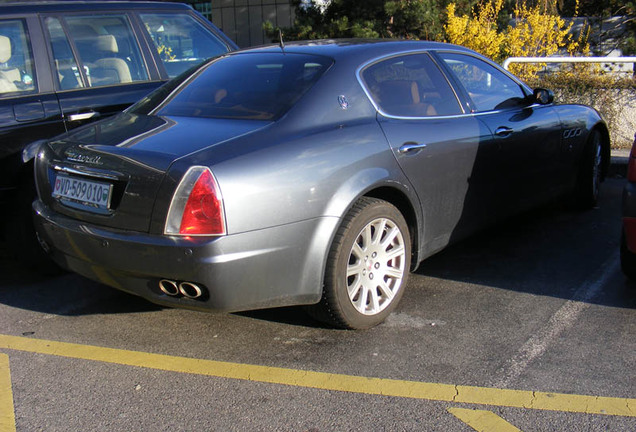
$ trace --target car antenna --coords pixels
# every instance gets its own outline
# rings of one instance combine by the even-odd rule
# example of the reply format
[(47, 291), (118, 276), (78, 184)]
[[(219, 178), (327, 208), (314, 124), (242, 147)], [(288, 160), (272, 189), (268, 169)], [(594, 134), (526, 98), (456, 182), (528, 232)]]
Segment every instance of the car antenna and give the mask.
[(285, 44), (284, 44), (282, 31), (283, 30), (279, 29), (279, 45), (282, 51), (284, 52)]

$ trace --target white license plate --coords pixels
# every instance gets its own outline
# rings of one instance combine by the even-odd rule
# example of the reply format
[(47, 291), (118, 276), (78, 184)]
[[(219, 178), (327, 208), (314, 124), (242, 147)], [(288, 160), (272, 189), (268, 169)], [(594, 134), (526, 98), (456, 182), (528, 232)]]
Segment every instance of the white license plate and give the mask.
[(112, 185), (107, 183), (96, 182), (58, 174), (56, 177), (52, 194), (53, 197), (71, 200), (76, 202), (101, 209), (108, 209), (110, 205), (112, 190)]

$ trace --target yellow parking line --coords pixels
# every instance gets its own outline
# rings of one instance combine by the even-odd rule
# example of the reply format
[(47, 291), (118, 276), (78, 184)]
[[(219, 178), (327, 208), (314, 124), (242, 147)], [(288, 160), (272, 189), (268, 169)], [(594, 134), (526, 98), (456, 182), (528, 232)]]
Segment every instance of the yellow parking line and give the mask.
[(12, 390), (8, 355), (0, 353), (0, 431), (7, 432), (15, 432), (16, 430)]
[(500, 432), (521, 432), (521, 430), (512, 425), (493, 413), (489, 411), (458, 408), (450, 408), (447, 410), (463, 422), (479, 432), (489, 432), (493, 431)]
[(318, 389), (419, 399), (544, 410), (636, 417), (636, 399), (589, 396), (452, 385), (354, 376), (225, 362), (189, 358), (51, 341), (4, 335), (0, 335), (0, 348), (66, 357), (169, 371), (270, 383)]

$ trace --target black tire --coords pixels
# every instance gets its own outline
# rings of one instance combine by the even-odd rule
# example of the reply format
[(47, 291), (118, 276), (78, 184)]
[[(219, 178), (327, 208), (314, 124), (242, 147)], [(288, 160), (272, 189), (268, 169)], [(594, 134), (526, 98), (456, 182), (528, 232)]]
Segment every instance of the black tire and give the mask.
[(603, 139), (601, 133), (598, 129), (591, 130), (580, 164), (574, 200), (575, 207), (584, 210), (594, 208), (598, 202), (600, 191), (600, 184), (603, 179), (603, 163), (604, 165)]
[(409, 273), (411, 257), (411, 242), (407, 223), (398, 209), (386, 201), (364, 197), (354, 205), (344, 219), (333, 241), (328, 257), (322, 298), (320, 302), (307, 308), (309, 313), (315, 318), (332, 326), (350, 329), (366, 329), (380, 324), (395, 309), (403, 294)]
[(633, 281), (636, 281), (636, 254), (632, 252), (628, 249), (627, 244), (624, 233), (622, 233), (621, 238), (620, 254), (621, 268), (626, 277)]

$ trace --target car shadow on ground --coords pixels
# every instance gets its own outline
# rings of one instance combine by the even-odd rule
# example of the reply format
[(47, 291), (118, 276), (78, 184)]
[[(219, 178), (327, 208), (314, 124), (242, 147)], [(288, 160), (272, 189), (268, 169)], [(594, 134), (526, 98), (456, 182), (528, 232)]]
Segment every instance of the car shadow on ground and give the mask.
[(333, 329), (333, 327), (313, 319), (302, 307), (298, 306), (299, 307), (286, 307), (249, 311), (234, 313), (237, 315), (259, 320), (289, 325), (297, 327), (319, 328), (326, 329)]
[(139, 297), (128, 294), (92, 281), (75, 274), (63, 272), (53, 275), (41, 275), (34, 269), (26, 267), (11, 257), (7, 250), (7, 243), (0, 243), (0, 303), (17, 308), (50, 314), (72, 316), (96, 314), (111, 314), (155, 311), (163, 308)]
[(625, 308), (636, 308), (636, 283), (625, 278), (620, 271), (619, 259), (620, 219), (616, 203), (619, 197), (614, 193), (603, 198), (600, 207), (582, 212), (573, 210), (565, 204), (558, 203), (518, 216), (458, 243), (431, 257), (422, 263), (416, 273), (423, 276), (493, 287), (539, 295), (571, 299), (578, 289), (597, 280), (607, 267), (617, 268), (619, 274), (612, 277), (610, 287), (591, 298), (588, 302), (609, 306)]

